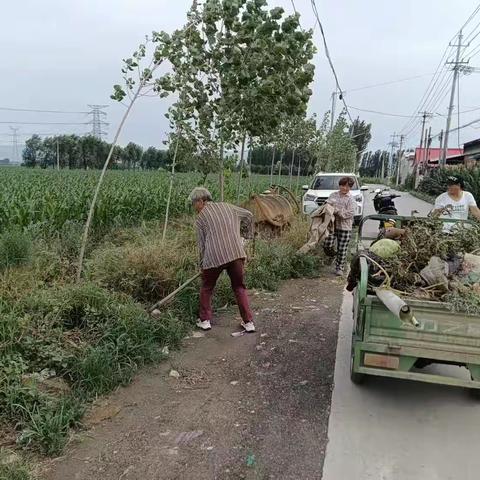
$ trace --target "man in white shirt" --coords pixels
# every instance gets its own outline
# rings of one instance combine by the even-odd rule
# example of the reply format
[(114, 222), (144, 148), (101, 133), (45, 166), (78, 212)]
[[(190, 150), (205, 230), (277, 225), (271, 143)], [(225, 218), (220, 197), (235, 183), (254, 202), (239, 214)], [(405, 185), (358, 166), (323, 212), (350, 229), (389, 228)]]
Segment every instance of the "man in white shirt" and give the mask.
[[(471, 193), (464, 191), (464, 183), (461, 178), (454, 176), (450, 176), (447, 180), (447, 191), (436, 198), (433, 215), (442, 218), (449, 218), (461, 220), (467, 220), (470, 212), (477, 220), (480, 220), (480, 210), (477, 206), (475, 199)], [(455, 223), (445, 223), (444, 232), (450, 232)]]

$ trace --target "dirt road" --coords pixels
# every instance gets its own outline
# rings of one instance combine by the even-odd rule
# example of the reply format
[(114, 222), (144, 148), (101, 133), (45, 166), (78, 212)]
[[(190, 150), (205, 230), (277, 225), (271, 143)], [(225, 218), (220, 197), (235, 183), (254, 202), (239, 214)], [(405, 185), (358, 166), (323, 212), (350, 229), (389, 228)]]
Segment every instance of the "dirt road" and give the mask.
[[(129, 480), (278, 479), (321, 479), (326, 443), (342, 286), (338, 280), (329, 277), (315, 280), (298, 280), (287, 282), (277, 294), (257, 294), (252, 296), (257, 316), (258, 333), (235, 338), (231, 336), (238, 322), (236, 310), (224, 312), (211, 332), (204, 336), (186, 339), (183, 351), (172, 354), (162, 365), (139, 375), (132, 385), (119, 390), (93, 411), (93, 423), (100, 422), (74, 440), (64, 457), (49, 465), (44, 475), (45, 480)], [(171, 369), (181, 374), (178, 379), (170, 376)]]

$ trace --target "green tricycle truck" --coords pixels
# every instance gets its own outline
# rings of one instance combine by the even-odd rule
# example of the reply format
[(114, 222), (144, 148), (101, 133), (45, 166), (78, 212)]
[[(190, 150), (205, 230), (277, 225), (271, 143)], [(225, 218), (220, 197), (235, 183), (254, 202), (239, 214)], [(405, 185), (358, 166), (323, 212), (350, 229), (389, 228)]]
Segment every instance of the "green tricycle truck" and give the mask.
[[(408, 305), (415, 314), (416, 324), (402, 321), (387, 308), (369, 286), (369, 264), (366, 258), (360, 257), (360, 279), (354, 292), (352, 345), (351, 352), (351, 380), (355, 383), (362, 383), (368, 375), (404, 379), (469, 388), (473, 396), (480, 397), (480, 317), (451, 311), (444, 302), (408, 299)], [(377, 215), (371, 215), (364, 218), (359, 227), (357, 251), (361, 252), (368, 242), (375, 239), (364, 234), (364, 223), (369, 220), (383, 220), (394, 218), (399, 226), (406, 221), (413, 222), (420, 217), (408, 217)], [(470, 374), (470, 380), (436, 373), (430, 373), (420, 368), (431, 363), (461, 366), (467, 368)]]

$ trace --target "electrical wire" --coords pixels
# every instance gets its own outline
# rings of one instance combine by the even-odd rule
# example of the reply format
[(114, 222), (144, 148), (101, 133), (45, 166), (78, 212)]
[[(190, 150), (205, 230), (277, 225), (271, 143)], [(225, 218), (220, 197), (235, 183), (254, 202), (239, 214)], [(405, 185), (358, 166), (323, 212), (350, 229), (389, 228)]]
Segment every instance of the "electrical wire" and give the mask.
[(390, 113), (372, 110), (365, 109), (349, 105), (349, 108), (360, 111), (364, 112), (377, 114), (387, 116), (396, 117), (409, 118), (412, 116), (410, 115), (406, 115)]
[(326, 56), (335, 79), (336, 85), (348, 116), (353, 125), (354, 121), (351, 115), (345, 100), (342, 88), (341, 88), (337, 73), (334, 66), (328, 47), (326, 37), (322, 23), (321, 23), (317, 7), (315, 0), (311, 0), (311, 4), (313, 12), (315, 16), (320, 29), (323, 41), (325, 53)]
[[(464, 29), (477, 14), (480, 10), (480, 3), (479, 3), (470, 16), (459, 30), (464, 30)], [(453, 38), (454, 38), (458, 35), (458, 31), (454, 36)]]
[[(11, 124), (32, 125), (86, 125), (90, 123), (92, 122), (83, 123), (77, 122), (32, 122), (10, 121), (0, 121), (0, 124)], [(105, 124), (105, 122), (102, 123)]]
[[(450, 128), (450, 133), (470, 126), (476, 123), (480, 123), (480, 118), (475, 120), (474, 120), (464, 125), (451, 129)], [(431, 137), (432, 139), (440, 136), (441, 135), (443, 131), (435, 135), (434, 135)]]
[(27, 112), (44, 113), (50, 113), (71, 114), (87, 114), (90, 112), (84, 111), (75, 111), (53, 110), (42, 110), (38, 109), (18, 108), (4, 107), (0, 107), (0, 110), (7, 111)]
[[(448, 53), (449, 46), (447, 46), (444, 51), (433, 76), (428, 85), (427, 88), (413, 112), (411, 118), (415, 119), (417, 113), (421, 108), (423, 102), (427, 99), (435, 85), (438, 81), (439, 77), (445, 66), (443, 63)], [(410, 120), (405, 123), (400, 132), (403, 133), (408, 129), (412, 122)]]
[(399, 83), (407, 81), (424, 77), (434, 75), (431, 73), (428, 74), (418, 75), (401, 79), (392, 81), (369, 85), (362, 87), (352, 89), (348, 89), (343, 93), (349, 93), (362, 90), (393, 84)]

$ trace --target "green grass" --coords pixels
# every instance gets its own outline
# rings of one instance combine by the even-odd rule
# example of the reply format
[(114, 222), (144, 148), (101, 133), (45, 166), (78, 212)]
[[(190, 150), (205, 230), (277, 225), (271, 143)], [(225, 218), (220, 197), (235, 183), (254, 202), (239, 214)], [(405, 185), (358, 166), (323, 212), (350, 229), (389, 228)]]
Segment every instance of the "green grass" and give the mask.
[(4, 450), (0, 450), (0, 480), (31, 480), (30, 470), (15, 453), (10, 451)]
[[(172, 223), (165, 242), (160, 241), (168, 175), (160, 172), (110, 172), (97, 212), (95, 240), (88, 247), (85, 281), (78, 286), (73, 282), (83, 223), (98, 172), (63, 172), (17, 169), (0, 169), (0, 179), (13, 188), (0, 194), (0, 249), (0, 421), (17, 431), (19, 446), (46, 455), (58, 455), (69, 441), (71, 429), (79, 426), (86, 405), (92, 400), (130, 382), (137, 371), (145, 365), (161, 360), (163, 347), (177, 348), (194, 323), (198, 307), (198, 283), (190, 285), (155, 319), (146, 314), (146, 307), (167, 294), (198, 270), (193, 218), (183, 216), (188, 210), (185, 199), (191, 188), (198, 183), (199, 176), (180, 175), (176, 181)], [(308, 226), (304, 220), (299, 220), (282, 238), (269, 241), (257, 240), (255, 257), (247, 265), (247, 283), (249, 288), (277, 289), (282, 280), (293, 277), (317, 275), (321, 266), (320, 258), (296, 255), (295, 251), (305, 242)], [(215, 298), (216, 308), (234, 301), (229, 283), (225, 274), (219, 282)], [(260, 191), (269, 184), (269, 176), (255, 176), (244, 181), (243, 198), (252, 190)], [(0, 464), (0, 475), (11, 474), (13, 479), (28, 475), (28, 470), (20, 463), (15, 466)], [(233, 175), (227, 183), (227, 198), (231, 200), (236, 196), (236, 183)], [(216, 196), (216, 177), (206, 181)]]

